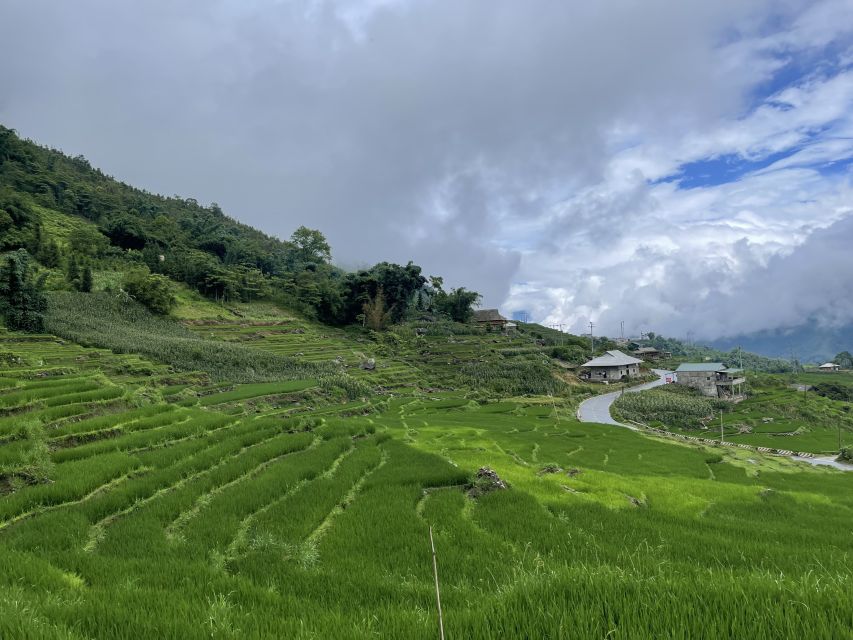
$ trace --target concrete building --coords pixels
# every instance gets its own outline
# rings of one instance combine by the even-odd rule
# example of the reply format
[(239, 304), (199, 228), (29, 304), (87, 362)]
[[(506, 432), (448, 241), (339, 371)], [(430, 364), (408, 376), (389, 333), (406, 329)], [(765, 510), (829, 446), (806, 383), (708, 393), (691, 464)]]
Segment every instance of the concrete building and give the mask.
[(830, 362), (820, 365), (819, 370), (822, 372), (838, 372), (840, 369), (840, 365)]
[(742, 395), (742, 386), (745, 381), (741, 369), (731, 369), (720, 363), (682, 363), (676, 370), (676, 382), (699, 390), (704, 396), (720, 398), (734, 398)]
[(656, 361), (662, 359), (670, 358), (673, 355), (668, 351), (662, 351), (652, 347), (640, 347), (635, 351), (635, 355), (647, 361)]
[(643, 361), (616, 350), (612, 350), (585, 363), (582, 367), (588, 371), (582, 376), (592, 381), (607, 382), (619, 382), (623, 377), (632, 378), (638, 376), (640, 372), (639, 366)]
[(474, 320), (476, 324), (489, 330), (497, 329), (498, 330), (503, 330), (508, 322), (508, 320), (499, 313), (498, 309), (486, 309), (482, 310), (474, 310)]

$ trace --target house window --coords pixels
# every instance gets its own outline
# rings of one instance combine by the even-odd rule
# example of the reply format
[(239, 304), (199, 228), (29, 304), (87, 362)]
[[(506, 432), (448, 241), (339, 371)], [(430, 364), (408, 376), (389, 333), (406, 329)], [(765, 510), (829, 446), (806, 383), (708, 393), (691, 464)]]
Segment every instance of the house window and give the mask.
[(711, 379), (710, 375), (709, 377), (706, 378), (708, 382), (709, 381), (711, 380)]

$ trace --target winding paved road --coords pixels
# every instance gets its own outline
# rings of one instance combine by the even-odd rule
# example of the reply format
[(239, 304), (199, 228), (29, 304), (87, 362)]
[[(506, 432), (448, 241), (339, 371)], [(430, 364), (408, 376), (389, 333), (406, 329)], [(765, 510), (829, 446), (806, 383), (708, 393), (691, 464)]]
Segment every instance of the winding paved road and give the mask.
[[(621, 394), (621, 390), (591, 397), (580, 404), (577, 414), (581, 422), (606, 424), (618, 426), (638, 431), (637, 427), (616, 421), (610, 414), (610, 407)], [(824, 456), (809, 458), (792, 455), (792, 459), (818, 466), (827, 466), (844, 471), (853, 471), (853, 465), (841, 462), (830, 456)], [(626, 389), (625, 392), (635, 393), (665, 384), (665, 377), (670, 371), (655, 369), (654, 372), (659, 376), (658, 380)]]
[[(582, 422), (588, 422), (614, 425), (636, 430), (636, 427), (618, 422), (610, 415), (610, 408), (614, 401), (621, 395), (622, 390), (612, 392), (592, 397), (582, 402), (577, 411), (578, 419)], [(665, 370), (655, 369), (654, 372), (659, 376), (658, 380), (633, 387), (625, 389), (625, 392), (632, 393), (638, 392), (665, 384), (665, 375), (671, 372)]]

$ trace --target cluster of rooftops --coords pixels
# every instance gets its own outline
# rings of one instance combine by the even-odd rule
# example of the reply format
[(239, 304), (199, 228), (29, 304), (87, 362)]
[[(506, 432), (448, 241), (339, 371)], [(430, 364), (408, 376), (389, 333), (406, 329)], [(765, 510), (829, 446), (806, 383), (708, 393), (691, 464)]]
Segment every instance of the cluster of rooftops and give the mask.
[[(602, 373), (608, 369), (623, 371), (625, 375), (632, 376), (638, 374), (639, 364), (647, 360), (654, 360), (671, 357), (671, 353), (647, 346), (642, 346), (632, 352), (643, 359), (626, 354), (618, 350), (611, 350), (584, 363), (581, 367), (601, 370), (598, 376), (603, 377)], [(702, 363), (683, 363), (676, 369), (674, 373), (713, 373), (721, 377), (729, 376), (740, 373), (741, 369), (726, 367), (723, 363), (704, 362)], [(482, 326), (512, 331), (517, 325), (501, 315), (498, 309), (485, 309), (474, 311), (474, 321)], [(841, 368), (835, 363), (829, 362), (818, 367), (822, 371), (837, 371)]]

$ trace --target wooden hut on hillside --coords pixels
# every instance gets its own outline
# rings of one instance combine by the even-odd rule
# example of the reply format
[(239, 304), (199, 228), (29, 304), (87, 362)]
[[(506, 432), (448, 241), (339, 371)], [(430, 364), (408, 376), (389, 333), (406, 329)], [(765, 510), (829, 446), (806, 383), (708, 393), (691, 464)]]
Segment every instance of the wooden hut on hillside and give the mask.
[(509, 321), (499, 313), (498, 309), (485, 309), (481, 310), (475, 310), (473, 320), (479, 326), (484, 327), (488, 330), (503, 330)]

